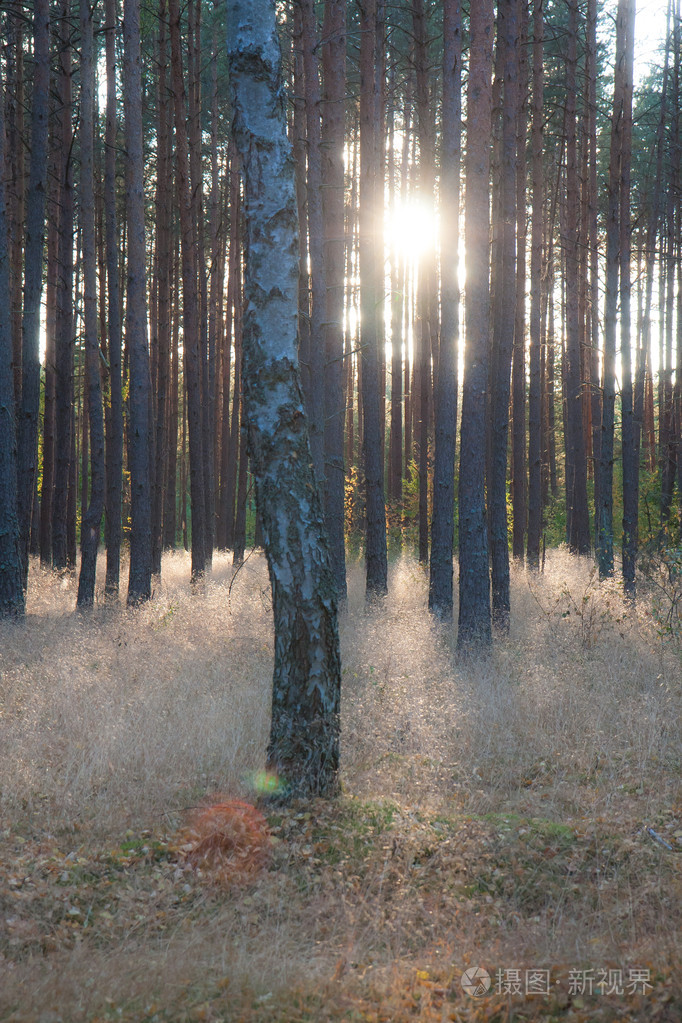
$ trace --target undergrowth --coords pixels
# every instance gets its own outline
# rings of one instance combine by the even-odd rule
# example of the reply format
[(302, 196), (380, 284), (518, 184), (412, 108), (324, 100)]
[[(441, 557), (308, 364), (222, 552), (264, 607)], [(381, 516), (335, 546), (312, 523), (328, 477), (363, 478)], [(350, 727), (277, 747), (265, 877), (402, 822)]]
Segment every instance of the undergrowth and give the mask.
[[(343, 622), (342, 797), (329, 805), (318, 802), (267, 811), (271, 846), (254, 875), (216, 886), (187, 854), (187, 831), (218, 791), (224, 800), (255, 801), (267, 741), (272, 648), (270, 597), (264, 560), (254, 554), (234, 580), (228, 558), (218, 555), (204, 594), (189, 595), (187, 556), (168, 556), (152, 602), (136, 611), (98, 606), (90, 617), (74, 613), (75, 581), (32, 569), (27, 622), (0, 625), (0, 1020), (68, 1023), (81, 1020), (346, 1020), (679, 1019), (682, 1014), (678, 976), (682, 927), (682, 693), (679, 649), (662, 630), (646, 590), (634, 607), (611, 585), (598, 582), (589, 563), (558, 551), (548, 555), (545, 573), (512, 572), (512, 631), (480, 662), (458, 661), (455, 629), (434, 623), (425, 610), (428, 579), (413, 560), (401, 558), (391, 566), (389, 600), (367, 611), (360, 563), (349, 568), (349, 607)], [(557, 981), (550, 999), (490, 997), (473, 1000), (458, 983), (464, 968), (549, 968)], [(652, 989), (640, 996), (587, 997), (568, 993), (571, 968), (648, 969)]]

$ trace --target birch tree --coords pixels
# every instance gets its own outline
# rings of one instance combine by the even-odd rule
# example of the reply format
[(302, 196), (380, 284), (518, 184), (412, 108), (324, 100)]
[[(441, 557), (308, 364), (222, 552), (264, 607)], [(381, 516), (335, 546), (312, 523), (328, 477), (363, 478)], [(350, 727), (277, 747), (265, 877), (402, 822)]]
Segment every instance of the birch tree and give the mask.
[(312, 464), (297, 357), (298, 263), (297, 214), (292, 154), (286, 131), (285, 98), (281, 75), (281, 60), (273, 0), (227, 0), (228, 53), (236, 144), (242, 160), (245, 183), (245, 303), (243, 327), (243, 392), (251, 455), (273, 596), (275, 643), (271, 733), (268, 751), (269, 767), (279, 775), (290, 794), (332, 795), (338, 786), (340, 663), (335, 584), (330, 566), (320, 494)]

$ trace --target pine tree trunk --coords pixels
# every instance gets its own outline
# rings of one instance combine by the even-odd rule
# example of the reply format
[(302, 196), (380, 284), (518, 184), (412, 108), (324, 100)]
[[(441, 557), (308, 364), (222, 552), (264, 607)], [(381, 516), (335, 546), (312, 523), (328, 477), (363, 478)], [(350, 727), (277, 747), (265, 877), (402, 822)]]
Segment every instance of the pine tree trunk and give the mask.
[(105, 162), (104, 193), (107, 281), (107, 319), (110, 391), (111, 405), (107, 423), (106, 450), (106, 506), (105, 510), (106, 532), (106, 558), (105, 599), (118, 601), (120, 572), (122, 482), (123, 456), (122, 342), (121, 329), (121, 294), (119, 272), (119, 237), (117, 220), (116, 169), (117, 137), (115, 34), (117, 21), (117, 0), (105, 0), (106, 97)]
[[(0, 318), (0, 618), (22, 616), (24, 612), (24, 595), (17, 502), (17, 462), (12, 332), (10, 318), (3, 314)], [(5, 188), (6, 170), (4, 103), (0, 97), (0, 310), (10, 309), (10, 256), (8, 242), (8, 213)]]
[(566, 63), (566, 207), (564, 249), (566, 268), (565, 274), (566, 294), (566, 421), (567, 425), (566, 448), (566, 493), (567, 519), (570, 524), (568, 540), (570, 549), (579, 554), (590, 553), (590, 527), (587, 494), (587, 466), (582, 414), (582, 384), (579, 318), (578, 314), (579, 242), (578, 224), (579, 202), (576, 123), (577, 55), (579, 16), (578, 0), (568, 0), (569, 20)]
[[(419, 493), (419, 533), (418, 550), (420, 563), (424, 564), (428, 561), (429, 547), (428, 497), (428, 453), (429, 423), (432, 401), (431, 370), (432, 353), (431, 294), (432, 279), (430, 254), (425, 252), (419, 264), (417, 273), (419, 333), (418, 342), (415, 346), (415, 358), (419, 379), (419, 440), (418, 463)], [(414, 0), (412, 6), (413, 28), (415, 43), (416, 99), (419, 142), (419, 193), (425, 208), (429, 210), (433, 209), (433, 148), (429, 95), (428, 56), (428, 44), (424, 0)]]
[(326, 277), (325, 380), (324, 413), (325, 522), (329, 539), (331, 563), (340, 602), (345, 602), (347, 594), (344, 533), (345, 482), (343, 448), (345, 407), (343, 389), (344, 355), (343, 321), (344, 303), (344, 168), (343, 155), (345, 138), (346, 38), (346, 0), (326, 0), (322, 50), (324, 79), (322, 138), (322, 154), (323, 205), (325, 240), (324, 258)]
[(467, 343), (465, 347), (460, 453), (459, 504), (459, 607), (458, 649), (485, 648), (491, 644), (490, 588), (485, 498), (485, 448), (486, 398), (488, 389), (489, 279), (489, 168), (492, 121), (491, 91), (493, 16), (493, 0), (482, 0), (472, 8), (470, 30), (470, 62), (467, 99), (467, 133), (465, 223), (465, 243), (468, 264), (465, 300)]
[(290, 144), (287, 139), (284, 100), (274, 8), (265, 0), (228, 0), (228, 51), (236, 137), (245, 173), (246, 264), (244, 338), (244, 396), (259, 507), (272, 587), (275, 630), (275, 659), (272, 724), (268, 754), (269, 765), (294, 795), (336, 793), (339, 750), (340, 661), (335, 590), (325, 534), (321, 499), (310, 462), (310, 450), (297, 365), (298, 251), (294, 179)]
[(622, 385), (621, 391), (622, 419), (623, 501), (623, 576), (626, 595), (635, 598), (635, 573), (638, 541), (640, 424), (635, 420), (631, 340), (631, 236), (632, 230), (630, 210), (632, 135), (632, 118), (635, 16), (635, 0), (621, 0), (623, 11), (618, 14), (624, 19), (623, 121), (620, 177), (620, 221), (619, 240)]
[(157, 365), (155, 385), (156, 405), (155, 440), (155, 463), (153, 467), (153, 480), (151, 510), (152, 559), (152, 575), (159, 575), (161, 571), (161, 555), (163, 546), (162, 521), (164, 502), (164, 480), (166, 475), (168, 458), (168, 401), (170, 366), (170, 305), (171, 243), (172, 214), (171, 209), (172, 181), (170, 135), (171, 112), (168, 98), (167, 13), (166, 0), (159, 0), (159, 40), (157, 151), (157, 186), (156, 190), (157, 234)]
[(320, 118), (320, 90), (317, 51), (319, 45), (314, 0), (300, 0), (301, 14), (304, 81), (304, 107), (306, 116), (307, 162), (306, 188), (310, 269), (310, 332), (308, 357), (310, 380), (308, 409), (311, 450), (316, 477), (321, 487), (325, 485), (324, 436), (325, 358), (325, 330), (327, 293), (322, 195), (321, 123)]
[(190, 471), (192, 563), (192, 580), (195, 584), (202, 578), (206, 567), (206, 540), (204, 468), (201, 396), (201, 363), (199, 311), (197, 289), (197, 263), (188, 153), (186, 98), (182, 69), (179, 0), (169, 0), (172, 75), (175, 113), (176, 147), (181, 235), (183, 290), (183, 328), (190, 458)]
[[(81, 56), (80, 68), (81, 72), (80, 134), (81, 152), (80, 200), (83, 245), (84, 329), (90, 449), (90, 497), (87, 508), (82, 504), (81, 563), (76, 606), (80, 608), (92, 606), (94, 602), (96, 564), (104, 504), (105, 482), (104, 457), (104, 432), (97, 316), (97, 267), (95, 217), (94, 169), (95, 85), (93, 14), (89, 0), (80, 0)], [(84, 473), (83, 492), (87, 494), (87, 469)]]
[(23, 585), (27, 585), (33, 499), (37, 475), (40, 396), (40, 309), (43, 281), (45, 202), (47, 182), (48, 107), (50, 67), (49, 48), (50, 17), (48, 0), (37, 0), (33, 6), (34, 44), (30, 176), (26, 205), (24, 296), (22, 328), (22, 387), (17, 428), (18, 456), (18, 511), (20, 524)]
[(143, 139), (140, 34), (140, 0), (124, 0), (124, 101), (127, 162), (126, 204), (128, 237), (128, 280), (126, 314), (126, 331), (130, 370), (129, 397), (129, 467), (131, 479), (131, 510), (130, 565), (127, 603), (132, 606), (151, 597), (151, 558), (150, 453), (150, 374), (147, 338), (147, 308), (143, 165)]
[(60, 192), (57, 305), (55, 353), (55, 484), (53, 492), (52, 525), (52, 551), (53, 567), (60, 571), (66, 569), (68, 561), (68, 501), (72, 440), (73, 360), (73, 227), (74, 214), (71, 103), (72, 49), (68, 42), (71, 31), (69, 2), (63, 2), (60, 7), (60, 54), (58, 131)]
[(522, 0), (519, 11), (519, 88), (516, 135), (517, 158), (516, 181), (516, 229), (517, 243), (514, 342), (512, 361), (512, 510), (513, 527), (512, 554), (517, 561), (523, 561), (527, 522), (526, 409), (526, 348), (525, 344), (526, 322), (526, 294), (527, 212), (526, 189), (527, 167), (526, 163), (528, 79), (528, 5)]
[(499, 205), (500, 219), (492, 354), (491, 378), (490, 473), (488, 485), (492, 581), (492, 610), (494, 625), (503, 631), (508, 631), (510, 611), (509, 578), (509, 555), (507, 521), (507, 458), (509, 423), (510, 380), (515, 320), (516, 284), (516, 143), (519, 99), (518, 76), (518, 0), (501, 0), (498, 9), (497, 73), (504, 86), (502, 118), (500, 200)]
[(429, 609), (442, 618), (452, 617), (453, 607), (454, 483), (457, 409), (457, 370), (459, 339), (459, 226), (461, 138), (461, 9), (459, 0), (445, 0), (443, 12), (443, 142), (441, 174), (441, 202), (442, 330), (436, 381), (435, 408), (435, 446), (432, 533), (429, 590)]
[(623, 123), (625, 40), (624, 0), (619, 0), (619, 11), (616, 26), (616, 54), (610, 149), (606, 235), (606, 272), (605, 293), (602, 420), (601, 429), (599, 496), (600, 504), (598, 517), (597, 559), (601, 579), (613, 575), (614, 565), (613, 540), (613, 484), (616, 348), (616, 328), (618, 287), (620, 230), (619, 226), (620, 180)]
[(359, 245), (361, 323), (361, 381), (364, 467), (366, 500), (366, 589), (368, 600), (387, 593), (387, 555), (379, 392), (379, 364), (377, 342), (378, 271), (376, 261), (375, 209), (377, 192), (377, 151), (374, 82), (376, 39), (376, 0), (366, 0), (361, 10), (360, 76), (360, 222)]
[(529, 420), (528, 465), (529, 472), (528, 505), (527, 560), (530, 568), (539, 568), (540, 541), (542, 525), (542, 323), (542, 253), (544, 210), (543, 126), (544, 81), (544, 23), (543, 0), (533, 0), (533, 23), (532, 124), (531, 128), (532, 170), (531, 253), (530, 276), (529, 361)]
[(42, 567), (50, 567), (52, 559), (52, 500), (54, 480), (55, 388), (55, 343), (56, 321), (58, 234), (58, 179), (57, 164), (54, 158), (54, 136), (51, 140), (50, 173), (48, 177), (48, 228), (46, 282), (46, 337), (43, 436), (43, 473), (41, 487), (40, 526), (40, 559)]

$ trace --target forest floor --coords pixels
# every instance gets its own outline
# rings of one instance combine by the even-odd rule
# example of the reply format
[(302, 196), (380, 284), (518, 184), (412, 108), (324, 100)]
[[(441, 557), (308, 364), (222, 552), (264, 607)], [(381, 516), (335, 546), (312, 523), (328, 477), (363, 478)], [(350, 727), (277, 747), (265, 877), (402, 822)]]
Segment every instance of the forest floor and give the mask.
[[(271, 834), (268, 865), (246, 884), (222, 886), (187, 863), (182, 846), (189, 813), (214, 795), (253, 801), (267, 738), (272, 645), (269, 591), (263, 558), (254, 554), (234, 579), (228, 559), (218, 556), (204, 595), (189, 595), (187, 557), (168, 556), (153, 601), (136, 611), (98, 607), (90, 617), (74, 613), (75, 582), (32, 570), (27, 622), (0, 626), (0, 1020), (16, 1023), (255, 1021), (677, 1021), (682, 1011), (682, 649), (662, 630), (653, 592), (642, 591), (636, 608), (625, 605), (615, 586), (596, 582), (589, 563), (555, 551), (541, 575), (513, 572), (511, 632), (486, 659), (463, 664), (455, 654), (455, 630), (433, 624), (425, 610), (427, 579), (409, 557), (393, 563), (388, 601), (369, 611), (364, 608), (361, 565), (351, 565), (349, 609), (343, 620), (343, 795), (337, 800), (265, 809)], [(490, 987), (479, 997), (462, 989), (462, 973), (477, 968), (488, 971)]]

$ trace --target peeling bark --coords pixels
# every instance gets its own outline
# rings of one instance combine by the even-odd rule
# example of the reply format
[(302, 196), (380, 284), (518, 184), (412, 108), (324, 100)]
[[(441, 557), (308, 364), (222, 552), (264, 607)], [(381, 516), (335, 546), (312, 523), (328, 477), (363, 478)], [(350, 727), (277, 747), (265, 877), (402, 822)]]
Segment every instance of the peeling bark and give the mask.
[(275, 634), (272, 720), (268, 757), (270, 767), (279, 774), (289, 794), (330, 796), (338, 789), (340, 664), (335, 586), (329, 560), (320, 493), (314, 476), (297, 359), (298, 261), (297, 215), (291, 147), (286, 134), (285, 99), (281, 77), (281, 60), (273, 5), (267, 0), (228, 0), (228, 50), (236, 143), (242, 159), (245, 181), (246, 263), (243, 338), (243, 390), (251, 456), (272, 587)]

